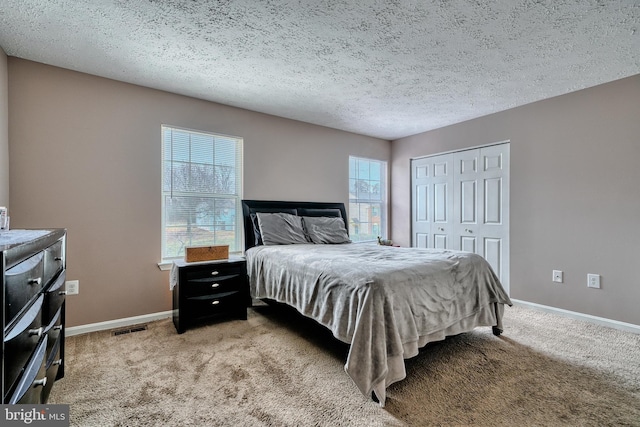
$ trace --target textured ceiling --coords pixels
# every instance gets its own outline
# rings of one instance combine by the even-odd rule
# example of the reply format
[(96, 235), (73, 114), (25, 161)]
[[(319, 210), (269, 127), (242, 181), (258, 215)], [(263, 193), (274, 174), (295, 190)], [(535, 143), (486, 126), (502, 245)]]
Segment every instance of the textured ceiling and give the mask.
[(8, 55), (261, 112), (391, 140), (640, 73), (640, 0), (341, 0), (0, 0), (0, 45)]

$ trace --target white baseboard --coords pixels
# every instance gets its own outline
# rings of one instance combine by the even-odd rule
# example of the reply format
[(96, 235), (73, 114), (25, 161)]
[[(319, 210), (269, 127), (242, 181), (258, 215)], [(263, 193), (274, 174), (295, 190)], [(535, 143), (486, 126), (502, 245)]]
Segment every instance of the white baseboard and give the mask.
[(111, 329), (134, 325), (154, 321), (172, 317), (172, 311), (164, 311), (166, 312), (161, 312), (113, 320), (65, 328), (65, 336), (70, 336)]
[(529, 307), (556, 314), (562, 315), (573, 318), (621, 330), (638, 334), (640, 334), (640, 325), (636, 325), (632, 324), (586, 314), (571, 311), (521, 300), (511, 299), (514, 304)]
[[(640, 325), (636, 325), (586, 314), (520, 300), (512, 298), (512, 302), (517, 305), (525, 306), (552, 313), (561, 315), (625, 331), (640, 334)], [(172, 317), (172, 311), (165, 311), (156, 313), (96, 323), (65, 328), (65, 336), (71, 336), (92, 332), (106, 330), (159, 320)]]

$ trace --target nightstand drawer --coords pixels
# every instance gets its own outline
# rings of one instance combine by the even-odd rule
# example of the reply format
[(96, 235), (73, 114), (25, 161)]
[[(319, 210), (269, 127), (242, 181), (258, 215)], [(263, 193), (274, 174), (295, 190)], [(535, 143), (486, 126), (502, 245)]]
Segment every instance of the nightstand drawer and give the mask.
[(187, 297), (193, 296), (208, 295), (216, 293), (220, 293), (233, 291), (237, 291), (244, 282), (244, 275), (241, 271), (231, 274), (218, 275), (201, 278), (196, 278), (188, 279), (183, 290)]
[(182, 310), (186, 310), (192, 317), (205, 317), (220, 314), (224, 314), (245, 308), (244, 303), (241, 292), (237, 291), (233, 292), (229, 292), (188, 298), (186, 300), (187, 306)]
[(244, 273), (245, 269), (244, 263), (235, 262), (229, 263), (216, 262), (211, 264), (195, 266), (187, 268), (185, 272), (185, 276), (186, 280), (201, 279)]

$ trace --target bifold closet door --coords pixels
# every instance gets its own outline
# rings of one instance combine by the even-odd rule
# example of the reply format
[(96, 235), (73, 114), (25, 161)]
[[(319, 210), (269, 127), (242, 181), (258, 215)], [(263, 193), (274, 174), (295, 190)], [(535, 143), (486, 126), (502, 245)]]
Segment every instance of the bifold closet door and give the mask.
[(412, 246), (427, 248), (451, 248), (453, 243), (453, 154), (444, 155), (412, 160)]
[(488, 261), (506, 289), (509, 285), (509, 223), (509, 144), (502, 144), (454, 153), (454, 240), (452, 248), (480, 254)]
[(508, 292), (509, 282), (509, 143), (501, 144), (412, 160), (411, 168), (412, 178), (412, 246), (430, 248), (443, 248), (463, 250), (480, 254), (489, 262)]

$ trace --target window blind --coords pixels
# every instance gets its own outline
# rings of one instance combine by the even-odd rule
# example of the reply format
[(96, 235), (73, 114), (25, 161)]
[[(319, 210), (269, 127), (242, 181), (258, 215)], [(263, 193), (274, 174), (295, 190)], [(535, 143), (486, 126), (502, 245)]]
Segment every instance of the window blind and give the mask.
[(353, 242), (376, 241), (378, 236), (386, 238), (387, 197), (386, 192), (386, 162), (382, 161), (349, 156), (349, 233)]
[(242, 138), (190, 130), (166, 126), (162, 126), (162, 185), (163, 189), (162, 208), (162, 259), (169, 259), (184, 256), (184, 249), (188, 246), (229, 245), (229, 252), (241, 251), (242, 233), (242, 218), (240, 202), (242, 197)]

